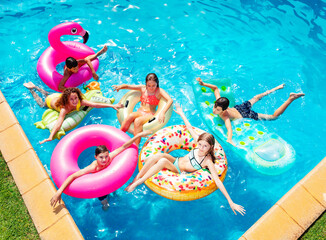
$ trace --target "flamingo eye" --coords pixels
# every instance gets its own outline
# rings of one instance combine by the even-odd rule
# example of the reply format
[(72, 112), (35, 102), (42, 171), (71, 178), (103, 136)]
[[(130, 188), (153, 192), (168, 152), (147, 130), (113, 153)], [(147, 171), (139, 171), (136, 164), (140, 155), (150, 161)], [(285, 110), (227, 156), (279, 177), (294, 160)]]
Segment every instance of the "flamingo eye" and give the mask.
[(76, 28), (72, 28), (71, 31), (72, 34), (76, 34), (77, 33), (77, 29)]

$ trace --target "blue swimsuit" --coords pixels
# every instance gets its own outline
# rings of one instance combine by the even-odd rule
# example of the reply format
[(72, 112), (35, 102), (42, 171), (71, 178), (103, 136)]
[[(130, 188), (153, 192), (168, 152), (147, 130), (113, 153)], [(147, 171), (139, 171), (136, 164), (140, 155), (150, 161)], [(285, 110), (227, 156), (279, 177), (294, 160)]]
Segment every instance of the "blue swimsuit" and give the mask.
[[(205, 155), (203, 159), (199, 163), (195, 157), (194, 152), (195, 149), (194, 149), (189, 152), (189, 157), (191, 165), (197, 170), (203, 169), (202, 168), (201, 163), (202, 163), (207, 155)], [(173, 164), (174, 164), (174, 165), (177, 169), (180, 175), (181, 172), (179, 166), (179, 157), (177, 157)]]
[(239, 105), (235, 105), (234, 108), (240, 113), (243, 118), (250, 118), (256, 120), (258, 120), (258, 113), (254, 112), (256, 111), (251, 110), (252, 104), (248, 101), (245, 102)]

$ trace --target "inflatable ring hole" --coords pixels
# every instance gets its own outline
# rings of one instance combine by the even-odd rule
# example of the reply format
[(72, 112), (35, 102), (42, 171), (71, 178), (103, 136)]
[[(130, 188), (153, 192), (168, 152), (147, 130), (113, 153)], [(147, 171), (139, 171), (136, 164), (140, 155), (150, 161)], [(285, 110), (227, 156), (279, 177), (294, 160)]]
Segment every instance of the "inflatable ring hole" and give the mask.
[(79, 168), (82, 169), (86, 167), (92, 163), (95, 159), (95, 152), (96, 146), (92, 147), (90, 147), (85, 149), (78, 157), (77, 163)]
[(203, 88), (202, 86), (201, 91), (205, 93), (206, 92), (206, 88), (204, 86)]
[(62, 75), (64, 74), (64, 70), (65, 62), (60, 62), (62, 63), (57, 64), (55, 68), (58, 73)]

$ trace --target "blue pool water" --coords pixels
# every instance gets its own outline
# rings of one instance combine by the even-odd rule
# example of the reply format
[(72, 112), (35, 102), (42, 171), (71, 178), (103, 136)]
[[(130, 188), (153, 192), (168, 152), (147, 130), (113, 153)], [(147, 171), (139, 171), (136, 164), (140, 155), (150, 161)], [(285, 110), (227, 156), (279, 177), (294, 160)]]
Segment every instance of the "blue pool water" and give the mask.
[[(47, 35), (51, 28), (64, 21), (78, 21), (91, 34), (87, 45), (97, 51), (106, 43), (109, 47), (108, 53), (100, 58), (99, 76), (102, 89), (106, 96), (114, 95), (119, 100), (125, 92), (113, 93), (110, 85), (123, 83), (142, 84), (147, 73), (155, 72), (160, 80), (160, 85), (177, 101), (181, 103), (188, 118), (194, 126), (208, 130), (199, 116), (200, 110), (196, 108), (192, 85), (196, 77), (209, 78), (232, 78), (237, 104), (282, 83), (287, 84), (284, 89), (268, 96), (255, 105), (255, 111), (263, 113), (272, 113), (288, 96), (290, 92), (305, 92), (306, 96), (294, 102), (278, 120), (264, 123), (270, 131), (276, 132), (296, 150), (296, 162), (288, 172), (275, 176), (265, 176), (253, 170), (223, 143), (229, 163), (228, 173), (224, 183), (233, 200), (247, 208), (246, 216), (234, 216), (223, 195), (218, 191), (203, 199), (190, 202), (176, 202), (160, 197), (143, 185), (131, 194), (127, 194), (121, 189), (112, 194), (110, 200), (111, 208), (104, 213), (97, 199), (77, 199), (64, 195), (63, 198), (85, 239), (237, 239), (325, 156), (326, 132), (324, 121), (326, 113), (324, 104), (326, 100), (325, 82), (326, 42), (326, 3), (322, 1), (287, 1), (283, 0), (259, 1), (248, 0), (234, 1), (203, 0), (199, 1), (89, 1), (85, 0), (41, 1), (32, 0), (23, 2), (5, 0), (1, 2), (0, 57), (0, 87), (45, 167), (49, 170), (51, 154), (58, 141), (38, 145), (39, 141), (49, 136), (48, 131), (36, 129), (32, 124), (40, 120), (44, 110), (38, 107), (28, 90), (21, 85), (29, 80), (49, 91), (36, 72), (37, 61), (44, 50), (49, 46)], [(110, 109), (94, 109), (79, 126), (91, 124), (106, 124), (119, 127), (115, 112)], [(81, 158), (85, 158), (84, 166), (92, 160), (93, 148), (84, 152)], [(168, 125), (183, 123), (174, 113)]]

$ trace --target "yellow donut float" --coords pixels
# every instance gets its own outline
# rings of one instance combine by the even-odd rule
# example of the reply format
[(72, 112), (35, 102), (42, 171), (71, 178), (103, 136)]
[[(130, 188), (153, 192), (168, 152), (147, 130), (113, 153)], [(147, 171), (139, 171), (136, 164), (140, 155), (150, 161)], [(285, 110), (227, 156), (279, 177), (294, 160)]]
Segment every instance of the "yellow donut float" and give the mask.
[[(210, 173), (207, 169), (201, 169), (191, 173), (184, 172), (180, 174), (164, 169), (145, 181), (146, 186), (156, 193), (169, 199), (180, 201), (186, 201), (195, 200), (206, 196), (215, 191), (217, 187)], [(185, 125), (176, 125), (174, 126), (167, 127), (158, 131), (146, 141), (140, 153), (138, 164), (139, 170), (141, 170), (147, 159), (152, 156), (158, 153), (169, 153), (175, 150), (182, 149), (190, 151), (196, 146), (192, 137), (187, 129)], [(220, 180), (223, 181), (226, 175), (227, 169), (227, 160), (224, 151), (219, 143), (215, 139), (215, 144), (214, 148), (216, 160), (215, 163), (215, 167), (218, 173)], [(204, 132), (203, 130), (193, 127), (199, 135)]]

